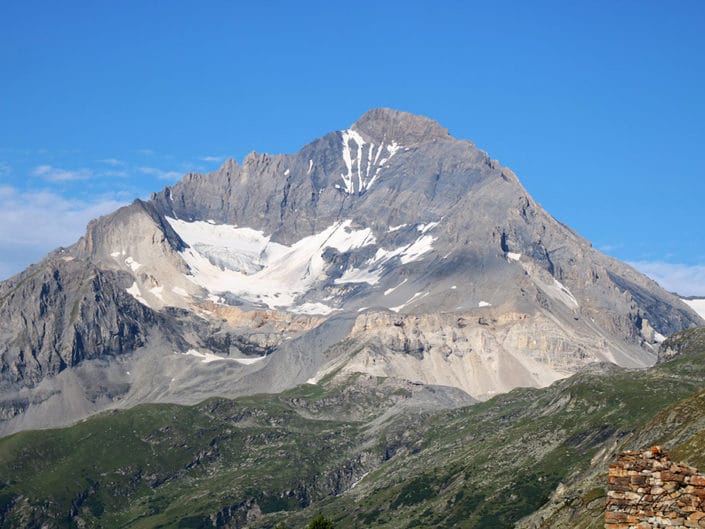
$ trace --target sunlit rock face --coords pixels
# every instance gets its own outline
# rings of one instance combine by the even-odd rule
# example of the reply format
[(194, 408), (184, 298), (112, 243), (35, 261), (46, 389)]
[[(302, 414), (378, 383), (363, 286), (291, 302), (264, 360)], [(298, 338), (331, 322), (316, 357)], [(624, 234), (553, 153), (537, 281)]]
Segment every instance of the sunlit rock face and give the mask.
[(519, 386), (543, 386), (599, 361), (634, 367), (654, 364), (659, 340), (676, 330), (704, 322), (691, 308), (633, 269), (592, 249), (590, 243), (550, 216), (526, 192), (515, 175), (468, 141), (456, 139), (431, 119), (387, 109), (370, 110), (348, 129), (330, 133), (289, 155), (249, 154), (241, 164), (231, 160), (211, 174), (187, 174), (178, 184), (90, 223), (85, 236), (70, 248), (61, 249), (0, 286), (0, 383), (3, 411), (0, 432), (65, 423), (102, 409), (151, 401), (195, 402), (212, 395), (230, 396), (285, 389), (298, 384), (358, 372), (419, 383), (455, 387), (480, 400)]

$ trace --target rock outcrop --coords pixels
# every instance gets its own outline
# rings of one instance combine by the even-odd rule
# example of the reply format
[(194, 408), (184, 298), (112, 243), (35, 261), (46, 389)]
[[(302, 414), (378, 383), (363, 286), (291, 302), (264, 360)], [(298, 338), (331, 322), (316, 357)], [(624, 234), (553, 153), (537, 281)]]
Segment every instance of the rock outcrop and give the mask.
[(12, 279), (0, 284), (0, 365), (0, 391), (18, 383), (31, 387), (47, 376), (52, 376), (87, 359), (111, 357), (133, 351), (145, 343), (149, 330), (157, 320), (157, 314), (135, 300), (126, 290), (132, 282), (132, 278), (124, 273), (99, 269), (89, 262), (67, 258), (51, 258), (40, 265), (35, 266)]

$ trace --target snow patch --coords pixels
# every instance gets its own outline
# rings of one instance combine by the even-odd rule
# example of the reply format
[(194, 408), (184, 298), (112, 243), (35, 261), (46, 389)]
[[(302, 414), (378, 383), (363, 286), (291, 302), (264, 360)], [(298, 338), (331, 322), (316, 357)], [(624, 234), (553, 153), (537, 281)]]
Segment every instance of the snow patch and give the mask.
[(528, 273), (535, 283), (537, 287), (541, 289), (544, 293), (553, 299), (559, 301), (571, 309), (577, 309), (579, 304), (576, 298), (568, 288), (555, 278), (533, 264), (531, 260), (526, 260), (522, 261), (518, 261), (524, 270)]
[(492, 304), (486, 301), (481, 301), (478, 303), (478, 307), (482, 308), (485, 307), (490, 307), (491, 305)]
[(401, 305), (394, 307), (390, 307), (390, 311), (391, 310), (395, 312), (398, 312), (416, 301), (422, 298), (427, 296), (430, 292), (418, 292), (413, 295), (408, 301)]
[(437, 239), (429, 235), (423, 235), (407, 246), (400, 247), (393, 250), (387, 250), (383, 248), (379, 248), (374, 257), (367, 263), (373, 265), (378, 265), (386, 263), (395, 257), (399, 257), (402, 264), (406, 264), (412, 262), (420, 260), (425, 253), (433, 250), (432, 243)]
[(245, 365), (251, 365), (256, 363), (266, 358), (266, 356), (260, 356), (262, 357), (246, 358), (235, 358), (231, 359), (238, 363)]
[(266, 356), (251, 358), (238, 358), (222, 357), (209, 352), (202, 353), (194, 349), (190, 349), (182, 355), (194, 356), (201, 359), (201, 363), (209, 363), (217, 361), (233, 361), (245, 365), (250, 365), (263, 360)]
[(300, 314), (315, 315), (325, 315), (329, 314), (335, 310), (331, 307), (322, 303), (314, 302), (316, 303), (308, 302), (295, 307), (288, 309), (292, 312)]
[(403, 279), (401, 283), (400, 283), (396, 286), (389, 289), (385, 290), (384, 295), (386, 296), (388, 295), (400, 287), (407, 282), (408, 279), (406, 278), (404, 279)]
[(125, 259), (125, 262), (135, 273), (142, 265), (136, 261), (130, 256)]
[(117, 258), (122, 254), (118, 251), (115, 251), (110, 254), (112, 258)]
[[(326, 248), (334, 248), (342, 253), (376, 243), (375, 237), (369, 228), (353, 229), (351, 220), (339, 221), (319, 233), (304, 238), (289, 246), (271, 242), (269, 237), (256, 230), (225, 225), (213, 226), (203, 222), (186, 222), (167, 217), (168, 222), (185, 242), (190, 246), (181, 253), (191, 272), (187, 279), (205, 288), (212, 294), (230, 292), (245, 300), (266, 305), (271, 308), (295, 308), (296, 298), (327, 277), (326, 270), (328, 263), (322, 258)], [(315, 310), (325, 310), (327, 314), (334, 309), (318, 303)], [(307, 310), (308, 305), (304, 304), (294, 310)], [(367, 273), (366, 278), (372, 281), (372, 275)], [(362, 270), (356, 277), (361, 279)]]
[(407, 226), (407, 224), (401, 224), (401, 225), (390, 227), (388, 230), (388, 232), (394, 232)]
[(567, 287), (564, 286), (561, 282), (554, 278), (554, 285), (558, 290), (559, 296), (562, 301), (567, 305), (572, 305), (577, 308), (580, 305), (576, 299)]
[[(345, 187), (345, 191), (349, 194), (355, 193), (354, 179), (354, 166), (356, 166), (359, 185), (358, 192), (365, 189), (362, 184), (360, 164), (361, 162), (362, 149), (365, 143), (360, 134), (350, 129), (342, 132), (343, 150), (343, 160), (347, 170), (346, 174), (341, 174)], [(351, 142), (354, 142), (357, 148), (357, 152), (355, 157), (353, 157), (353, 149), (351, 149)]]
[(389, 159), (395, 155), (402, 147), (395, 142), (397, 141), (393, 141), (391, 145), (386, 146), (386, 148), (389, 153)]
[(684, 299), (681, 300), (689, 306), (705, 320), (705, 299), (692, 299), (690, 300)]
[(154, 296), (162, 300), (163, 302), (162, 292), (163, 294), (163, 286), (158, 286), (149, 290)]
[(129, 293), (129, 294), (139, 302), (147, 307), (152, 308), (146, 300), (145, 300), (137, 283), (133, 282), (132, 286), (125, 290)]
[(345, 271), (343, 275), (334, 281), (335, 284), (354, 283), (367, 283), (371, 285), (374, 285), (378, 283), (383, 272), (381, 269), (373, 270), (364, 270), (356, 268), (350, 268)]
[(188, 297), (188, 295), (187, 291), (180, 287), (176, 286), (172, 288), (172, 292), (173, 292), (178, 295), (184, 297)]
[(520, 253), (508, 252), (507, 251), (506, 256), (507, 260), (512, 261), (520, 261), (521, 255)]
[[(389, 145), (380, 144), (373, 158), (374, 143), (367, 144), (359, 133), (352, 129), (341, 131), (343, 148), (342, 155), (346, 172), (341, 174), (344, 186), (335, 186), (340, 189), (344, 189), (347, 194), (360, 193), (371, 188), (378, 176), (381, 168), (403, 147), (394, 142)], [(384, 147), (388, 153), (387, 157), (379, 159)], [(363, 152), (367, 150), (366, 156)]]
[(311, 158), (309, 161), (309, 165), (307, 173), (307, 175), (310, 174), (313, 168), (313, 161)]
[(435, 237), (424, 235), (416, 240), (409, 246), (405, 250), (401, 256), (400, 261), (404, 264), (420, 260), (424, 254), (430, 252), (433, 248), (432, 244), (436, 239)]
[(425, 224), (420, 224), (416, 226), (416, 228), (419, 232), (423, 234), (432, 229), (439, 224), (439, 220), (438, 222), (432, 222)]

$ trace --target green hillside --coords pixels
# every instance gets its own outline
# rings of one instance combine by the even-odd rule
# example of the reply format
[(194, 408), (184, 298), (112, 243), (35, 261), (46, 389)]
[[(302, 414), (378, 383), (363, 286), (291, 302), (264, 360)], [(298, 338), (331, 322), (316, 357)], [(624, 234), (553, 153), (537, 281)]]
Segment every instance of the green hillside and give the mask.
[[(418, 389), (389, 380), (360, 377), (303, 386), (278, 395), (263, 395), (233, 400), (213, 399), (196, 406), (151, 405), (105, 414), (64, 429), (24, 432), (0, 440), (0, 526), (5, 527), (79, 527), (132, 528), (273, 527), (279, 523), (302, 529), (319, 511), (333, 520), (337, 528), (372, 527), (406, 528), (423, 527), (508, 528), (538, 509), (557, 527), (597, 526), (603, 494), (600, 474), (614, 452), (629, 444), (659, 442), (671, 447), (674, 455), (705, 467), (705, 393), (693, 394), (705, 387), (705, 349), (701, 329), (673, 338), (690, 343), (670, 361), (647, 370), (627, 370), (602, 365), (543, 389), (519, 389), (473, 406), (445, 412), (418, 412), (405, 405)], [(560, 483), (563, 495), (551, 496)]]

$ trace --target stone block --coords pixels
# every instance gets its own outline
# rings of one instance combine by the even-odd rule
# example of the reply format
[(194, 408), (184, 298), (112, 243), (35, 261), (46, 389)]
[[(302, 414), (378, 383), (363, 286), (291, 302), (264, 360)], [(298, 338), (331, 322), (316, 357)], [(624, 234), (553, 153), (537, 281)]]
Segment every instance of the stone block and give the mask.
[(623, 453), (618, 461), (610, 466), (608, 479), (607, 504), (608, 510), (605, 514), (605, 527), (609, 529), (651, 529), (684, 528), (688, 527), (705, 529), (705, 475), (698, 474), (695, 468), (671, 462), (660, 447), (653, 447), (640, 453), (630, 452)]
[(619, 512), (615, 512), (607, 511), (605, 514), (605, 523), (608, 524), (622, 523), (626, 523), (628, 518), (626, 513)]
[(685, 480), (685, 476), (681, 473), (669, 470), (660, 472), (661, 478), (664, 482), (672, 482), (681, 483)]

